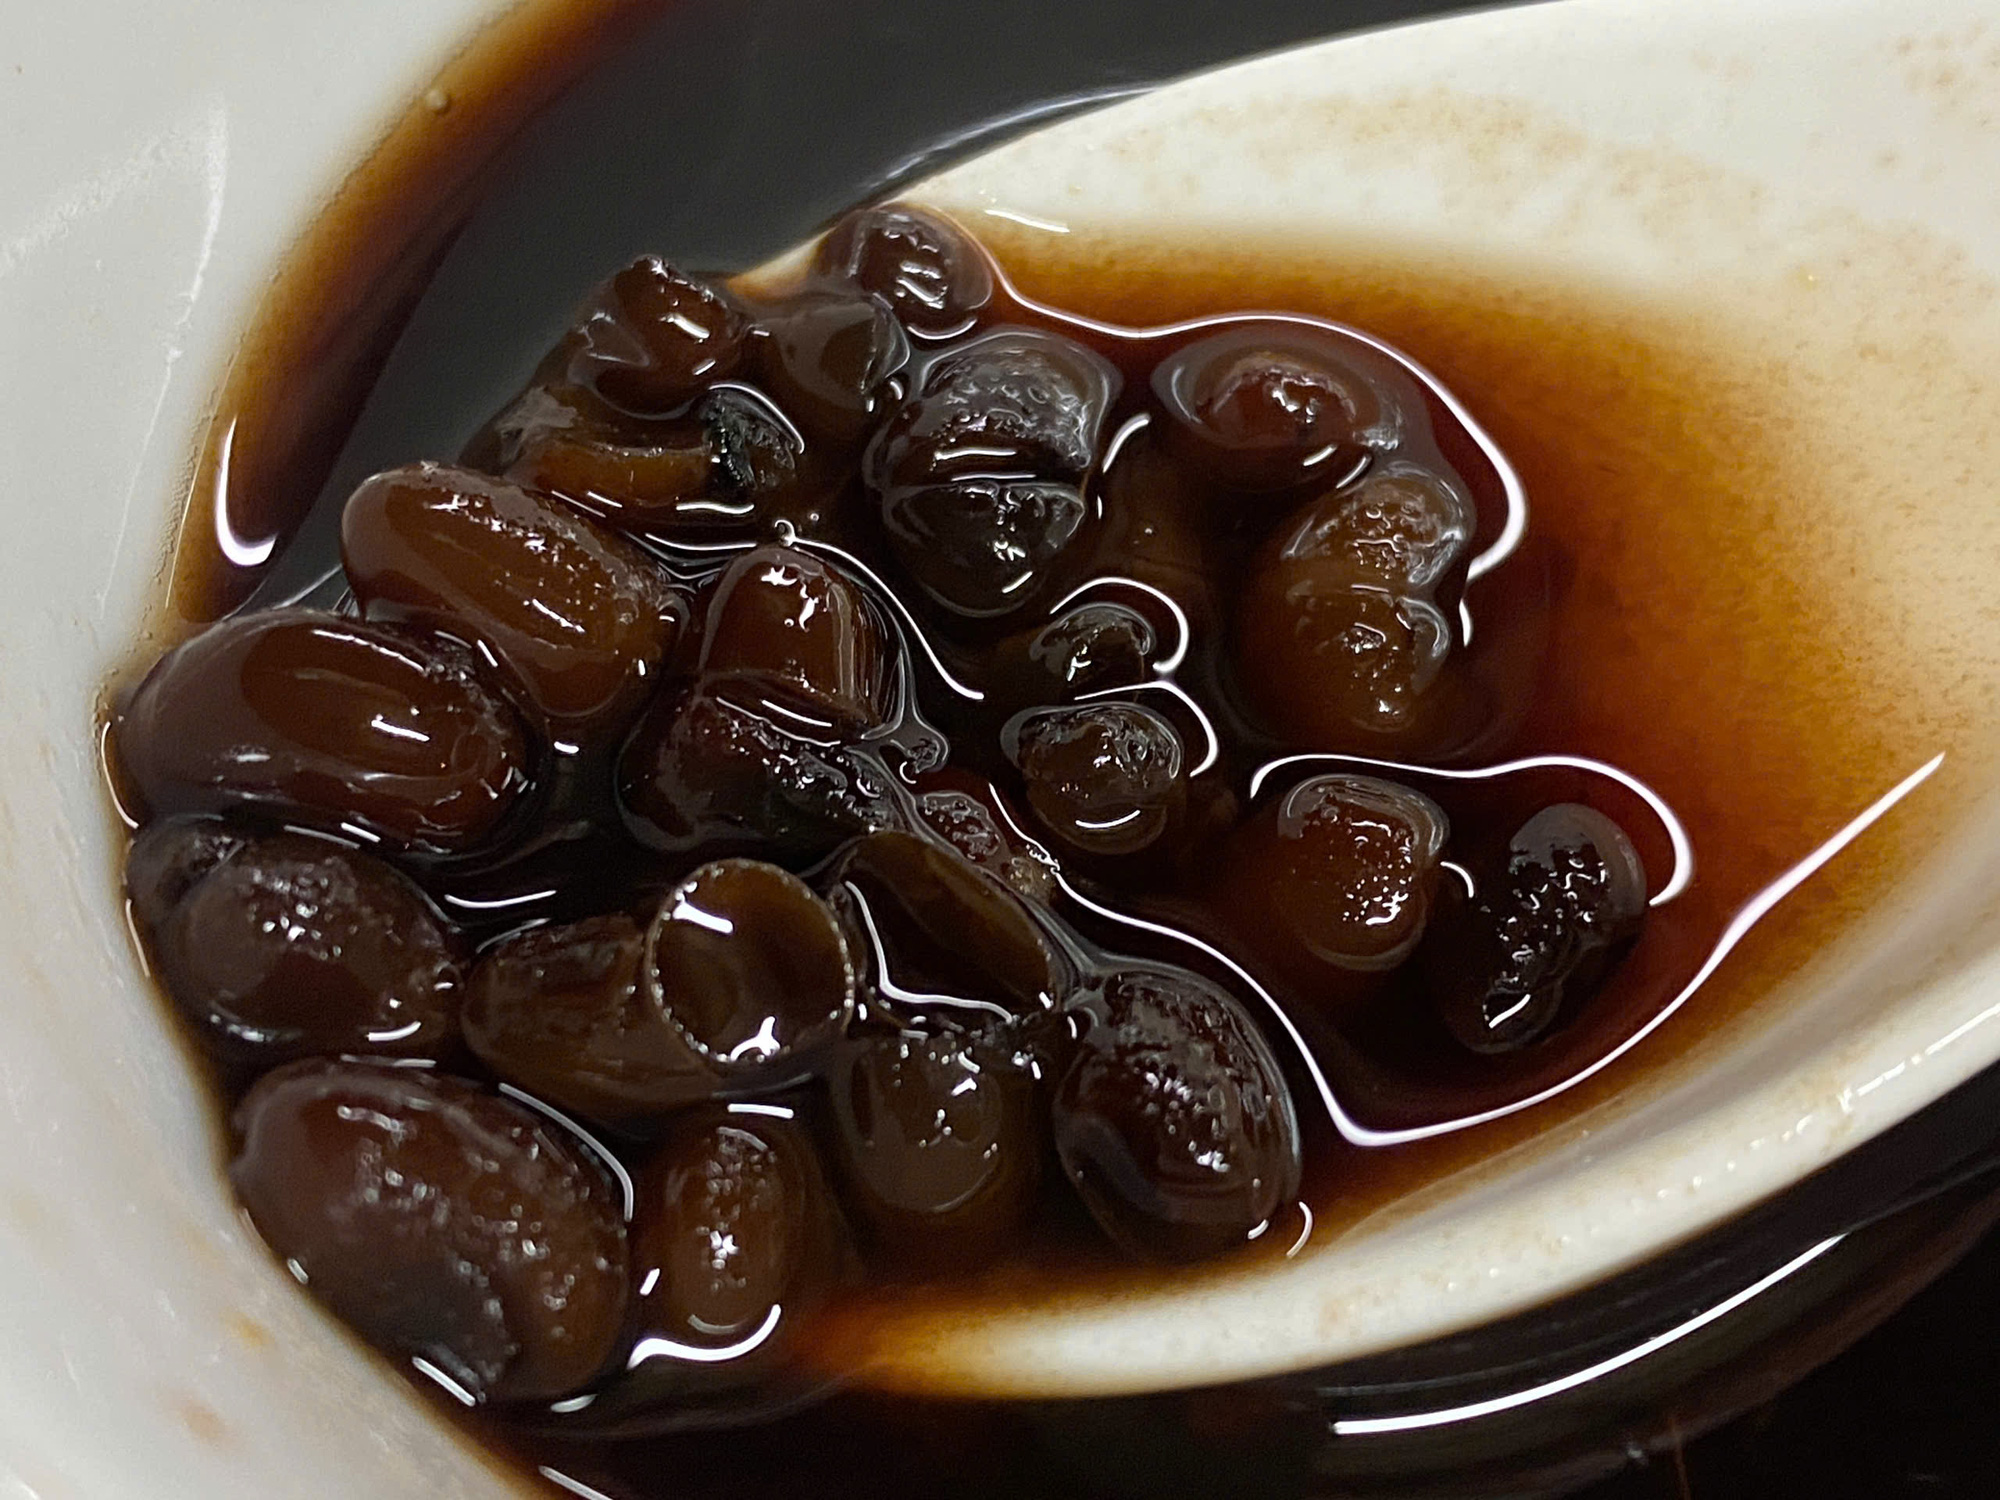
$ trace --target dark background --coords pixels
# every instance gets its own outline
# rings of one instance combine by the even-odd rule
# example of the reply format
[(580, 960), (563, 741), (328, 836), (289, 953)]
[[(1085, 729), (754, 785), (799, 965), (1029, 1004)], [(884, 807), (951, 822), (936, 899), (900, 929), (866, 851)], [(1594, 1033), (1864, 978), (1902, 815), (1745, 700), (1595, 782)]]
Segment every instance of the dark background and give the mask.
[(1677, 1451), (1672, 1446), (1583, 1494), (1578, 1500), (1955, 1500), (1987, 1500), (2000, 1494), (2000, 1242), (1990, 1233), (1971, 1254), (1850, 1350), (1788, 1390)]

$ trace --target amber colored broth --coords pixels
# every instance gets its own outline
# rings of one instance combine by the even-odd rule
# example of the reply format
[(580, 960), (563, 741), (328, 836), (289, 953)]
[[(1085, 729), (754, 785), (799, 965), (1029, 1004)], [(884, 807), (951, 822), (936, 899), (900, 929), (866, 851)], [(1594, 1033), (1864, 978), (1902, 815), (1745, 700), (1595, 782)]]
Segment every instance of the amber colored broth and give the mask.
[[(1660, 1027), (1603, 1070), (1563, 1087), (1658, 1013), (1700, 969), (1733, 917), (1943, 747), (1937, 729), (1908, 715), (1857, 713), (1855, 705), (1892, 702), (1903, 651), (1878, 627), (1881, 600), (1841, 579), (1800, 510), (1830, 477), (1813, 473), (1770, 419), (1787, 399), (1787, 372), (1717, 320), (1622, 291), (1383, 245), (1289, 247), (1280, 235), (1234, 234), (1229, 255), (1121, 236), (993, 240), (988, 240), (1025, 296), (1095, 318), (1141, 327), (1228, 310), (1283, 308), (1356, 325), (1403, 349), (1450, 387), (1513, 462), (1529, 493), (1532, 535), (1554, 551), (1551, 638), (1534, 706), (1506, 758), (1556, 752), (1606, 761), (1650, 784), (1680, 816), (1695, 850), (1696, 877), (1684, 895), (1651, 913), (1641, 943), (1583, 1020), (1486, 1098), (1458, 1096), (1353, 1056), (1328, 1065), (1344, 1103), (1370, 1126), (1439, 1122), (1553, 1086), (1553, 1098), (1486, 1123), (1392, 1146), (1359, 1149), (1322, 1129), (1308, 1171), (1318, 1242), (1538, 1137), (1556, 1134), (1744, 1022), (1764, 997), (1870, 909), (1934, 842), (1953, 777), (1935, 777), (1778, 904)], [(1096, 1274), (1017, 1261), (968, 1284), (858, 1299), (826, 1324), (821, 1345), (852, 1361), (866, 1347), (901, 1367), (903, 1343), (956, 1314), (1168, 1283), (1122, 1266)]]
[[(1608, 763), (1649, 784), (1680, 817), (1695, 851), (1696, 878), (1682, 895), (1652, 913), (1637, 949), (1572, 1026), (1525, 1058), (1474, 1067), (1334, 1040), (1322, 1060), (1344, 1107), (1368, 1130), (1434, 1129), (1552, 1092), (1553, 1097), (1486, 1123), (1366, 1149), (1340, 1137), (1302, 1092), (1312, 1145), (1307, 1197), (1320, 1239), (1603, 1104), (1735, 1020), (1870, 902), (1915, 853), (1895, 814), (1780, 905), (1662, 1027), (1601, 1072), (1583, 1077), (1683, 992), (1734, 915), (1904, 776), (1926, 747), (1895, 721), (1850, 711), (1877, 694), (1880, 663), (1827, 646), (1862, 634), (1871, 599), (1826, 589), (1797, 514), (1797, 454), (1767, 440), (1772, 374), (1699, 320), (1586, 286), (1445, 267), (1378, 248), (1284, 254), (1270, 236), (1261, 252), (1207, 265), (1129, 241), (1051, 256), (1047, 239), (995, 246), (1020, 291), (1034, 303), (1137, 329), (1237, 309), (1283, 309), (1350, 323), (1401, 347), (1453, 389), (1516, 467), (1530, 496), (1530, 540), (1552, 575), (1550, 638), (1532, 704), (1498, 759), (1560, 753)], [(813, 1342), (829, 1363), (846, 1366), (932, 1311), (961, 1302), (1007, 1305), (1152, 1282), (1063, 1229), (1060, 1213), (1037, 1243), (970, 1278), (917, 1288), (892, 1282), (846, 1299)], [(1112, 337), (1095, 341), (1126, 364), (1135, 356)], [(199, 555), (183, 561), (186, 577), (215, 564)], [(1656, 881), (1666, 861), (1647, 849)]]
[[(1537, 701), (1509, 755), (1557, 752), (1608, 761), (1652, 785), (1678, 813), (1693, 840), (1699, 873), (1686, 895), (1655, 913), (1643, 945), (1601, 1013), (1509, 1086), (1513, 1095), (1561, 1083), (1645, 1022), (1702, 962), (1733, 915), (1934, 752), (1917, 720), (1855, 710), (1884, 700), (1890, 662), (1834, 644), (1873, 636), (1875, 601), (1838, 586), (1799, 509), (1820, 483), (1769, 419), (1787, 401), (1787, 371), (1716, 319), (1615, 290), (1389, 245), (1296, 246), (1250, 228), (1231, 232), (1229, 254), (1130, 236), (1012, 237), (993, 245), (1022, 292), (1050, 305), (1133, 326), (1244, 308), (1280, 308), (1349, 322), (1395, 344), (1436, 373), (1473, 411), (1527, 483), (1534, 535), (1556, 558), (1552, 634)], [(390, 141), (287, 271), (225, 394), (198, 484), (215, 484), (223, 436), (232, 432), (230, 492), (243, 495), (245, 534), (297, 525), (296, 497), (316, 492), (385, 352), (472, 190), (523, 111), (477, 114), (473, 106), (522, 66), (485, 52), (460, 66), (465, 129), (448, 139)], [(1943, 779), (1885, 820), (1777, 907), (1673, 1017), (1625, 1058), (1546, 1102), (1490, 1123), (1388, 1148), (1358, 1149), (1318, 1129), (1310, 1194), (1322, 1237), (1586, 1114), (1743, 1020), (1761, 998), (1868, 908), (1923, 850)], [(896, 1313), (862, 1295), (829, 1316), (817, 1345), (855, 1364), (943, 1303), (1015, 1304), (1085, 1287), (1133, 1284), (1142, 1274), (1088, 1256), (1047, 1264), (1010, 1260), (970, 1284), (894, 1292)], [(183, 534), (174, 601), (183, 619), (209, 618), (243, 599), (255, 580), (225, 566), (205, 526)], [(1450, 1118), (1439, 1097), (1413, 1098), (1358, 1059), (1336, 1081), (1353, 1108), (1372, 1123)], [(580, 70), (600, 34), (574, 17), (575, 33), (545, 54), (566, 60), (549, 85)], [(343, 258), (388, 225), (402, 234), (373, 258)], [(326, 306), (326, 321), (287, 321), (285, 307)], [(435, 188), (436, 212), (398, 212)]]

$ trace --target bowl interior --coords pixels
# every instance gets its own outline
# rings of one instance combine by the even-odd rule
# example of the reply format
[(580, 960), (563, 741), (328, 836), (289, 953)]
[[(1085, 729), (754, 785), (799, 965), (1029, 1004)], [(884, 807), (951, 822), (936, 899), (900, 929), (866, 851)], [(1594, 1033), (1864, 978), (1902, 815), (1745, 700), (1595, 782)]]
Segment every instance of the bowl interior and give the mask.
[[(1309, 287), (1328, 267), (1385, 280), (1392, 271), (1489, 296), (1495, 320), (1537, 320), (1559, 338), (1579, 287), (1630, 334), (1632, 382), (1657, 378), (1646, 351), (1698, 346), (1730, 432), (1756, 429), (1769, 450), (1747, 497), (1798, 607), (1779, 656), (1770, 752), (1837, 714), (1879, 719), (1798, 891), (1825, 942), (1807, 961), (1759, 971), (1753, 942), (1736, 960), (1768, 994), (1728, 1026), (1675, 1037), (1674, 1061), (1282, 1265), (1043, 1307), (935, 1306), (883, 1326), (875, 1375), (886, 1384), (1007, 1394), (1130, 1391), (1299, 1367), (1420, 1338), (1531, 1304), (1647, 1255), (1795, 1179), (2000, 1056), (2000, 512), (1980, 490), (2000, 433), (2000, 205), (1985, 188), (1992, 127), (1983, 124), (1969, 55), (1998, 66), (1976, 5), (1571, 1), (1392, 30), (1249, 64), (1057, 126), (923, 183), (916, 195), (979, 228), (1022, 275), (1055, 287), (1213, 264), (1219, 286), (1259, 246), (1253, 271)], [(90, 734), (98, 687), (152, 625), (192, 443), (281, 251), (355, 160), (490, 11), (480, 0), (355, 0), (335, 20), (81, 1), (25, 63), (84, 91), (57, 128), (11, 95), (0, 114), (28, 146), (1, 169), (0, 311), (36, 355), (5, 373), (0, 440), (18, 487), (0, 736), (17, 770), (0, 791), (9, 1045), (1, 1054), (0, 1268), (16, 1291), (0, 1361), (0, 1477), (28, 1495), (493, 1494), (505, 1481), (328, 1326), (247, 1232), (215, 1172), (214, 1126), (139, 972), (115, 898), (118, 836)], [(1684, 628), (1715, 629), (1759, 604), (1706, 592), (1691, 573)], [(310, 51), (325, 67), (301, 92), (268, 59)], [(1779, 670), (1801, 660), (1839, 663), (1824, 684)], [(83, 48), (104, 61), (80, 84), (63, 61)], [(197, 48), (186, 39), (227, 32), (231, 45)]]

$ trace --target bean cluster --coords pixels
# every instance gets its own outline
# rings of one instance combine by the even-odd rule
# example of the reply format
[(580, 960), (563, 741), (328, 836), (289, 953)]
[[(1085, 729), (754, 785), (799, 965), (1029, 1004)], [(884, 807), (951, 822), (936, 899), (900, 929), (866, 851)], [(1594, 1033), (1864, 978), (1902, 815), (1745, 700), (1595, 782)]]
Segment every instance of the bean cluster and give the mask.
[[(525, 389), (452, 464), (416, 463), (369, 478), (345, 501), (338, 602), (234, 615), (165, 654), (116, 712), (116, 768), (141, 823), (126, 868), (131, 911), (165, 990), (237, 1094), (232, 1180), (264, 1238), (350, 1326), (481, 1400), (551, 1401), (589, 1388), (643, 1350), (699, 1351), (691, 1368), (764, 1368), (802, 1312), (868, 1269), (929, 1274), (987, 1260), (1066, 1201), (1133, 1257), (1193, 1261), (1252, 1241), (1293, 1209), (1303, 1170), (1297, 1064), (1238, 975), (1331, 1000), (1417, 992), (1435, 1033), (1476, 1056), (1531, 1046), (1589, 998), (1640, 925), (1648, 877), (1618, 824), (1581, 803), (1530, 809), (1504, 847), (1460, 849), (1438, 800), (1382, 775), (1321, 767), (1252, 798), (1249, 761), (1286, 750), (1438, 762), (1468, 753), (1496, 712), (1460, 622), (1483, 500), (1444, 452), (1441, 408), (1398, 360), (1339, 329), (1277, 316), (1102, 339), (1015, 300), (979, 247), (935, 215), (885, 207), (844, 219), (796, 286), (757, 297), (644, 258), (599, 287)], [(1219, 968), (1090, 926), (1095, 894), (1199, 896), (1242, 968)]]

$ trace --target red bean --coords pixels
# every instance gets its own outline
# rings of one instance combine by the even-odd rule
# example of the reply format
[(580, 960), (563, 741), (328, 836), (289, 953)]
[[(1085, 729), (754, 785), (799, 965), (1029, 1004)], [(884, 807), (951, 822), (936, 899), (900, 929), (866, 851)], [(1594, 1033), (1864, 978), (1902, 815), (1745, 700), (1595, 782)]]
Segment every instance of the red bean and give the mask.
[(884, 630), (862, 589), (839, 568), (809, 553), (785, 546), (765, 546), (741, 555), (723, 572), (710, 597), (698, 668), (707, 675), (750, 679), (758, 690), (777, 693), (793, 707), (806, 707), (832, 730), (849, 732), (879, 725), (886, 718), (889, 687)]
[(1237, 1001), (1204, 980), (1179, 971), (1132, 969), (1109, 978), (1089, 1010), (1092, 1018), (1054, 1100), (1052, 1119), (1056, 1148), (1066, 1173), (1101, 1228), (1119, 1246), (1138, 1258), (1179, 1261), (1201, 1258), (1244, 1244), (1294, 1200), (1301, 1170), (1300, 1141), (1293, 1106), (1277, 1060)]
[(846, 278), (883, 299), (907, 327), (925, 337), (940, 337), (963, 331), (992, 297), (993, 277), (979, 248), (943, 216), (904, 205), (886, 205), (852, 212), (832, 229), (816, 252), (815, 265), (825, 273)]
[(141, 934), (156, 934), (196, 882), (242, 848), (252, 836), (248, 830), (217, 818), (155, 820), (140, 831), (128, 849), (125, 870), (125, 888), (134, 920)]
[(1026, 645), (1026, 655), (1050, 686), (1065, 697), (1093, 689), (1134, 685), (1148, 680), (1159, 642), (1152, 624), (1136, 610), (1111, 602), (1088, 602), (1076, 605), (1034, 633)]
[(883, 830), (853, 841), (828, 867), (822, 881), (849, 915), (856, 950), (868, 966), (871, 1010), (899, 1021), (934, 1029), (946, 1026), (966, 1030), (997, 1026), (1040, 1043), (1070, 986), (1069, 973), (1016, 892), (941, 843), (898, 830)]
[(1422, 794), (1382, 779), (1350, 774), (1324, 774), (1301, 781), (1238, 835), (1231, 870), (1232, 896), (1254, 926), (1287, 949), (1283, 957), (1360, 973), (1379, 973), (1400, 965), (1414, 950), (1425, 929), (1449, 825), (1443, 810)]
[(146, 808), (156, 814), (244, 809), (331, 830), (351, 829), (394, 845), (445, 851), (469, 847), (492, 831), (529, 783), (530, 745), (517, 713), (482, 679), (469, 650), (406, 630), (299, 609), (282, 609), (226, 619), (163, 656), (114, 721), (113, 736), (121, 767)]
[(968, 618), (988, 618), (1019, 611), (1039, 597), (1083, 532), (1089, 512), (1079, 487), (1096, 462), (1102, 425), (1120, 381), (1117, 371), (1099, 355), (1070, 339), (1037, 330), (1003, 329), (957, 347), (927, 371), (922, 389), (883, 424), (864, 461), (865, 473), (880, 502), (885, 529), (899, 562), (943, 609)]
[(692, 416), (701, 423), (711, 457), (712, 471), (711, 493), (717, 498), (760, 505), (782, 496), (800, 481), (805, 453), (804, 440), (789, 418), (761, 393), (747, 387), (733, 385), (714, 388), (696, 404)]
[[(213, 834), (203, 825), (156, 824), (139, 837), (132, 860), (140, 881), (153, 883), (155, 895), (136, 899), (163, 985), (206, 1046), (228, 1061), (268, 1064), (302, 1056), (343, 1053), (433, 1055), (453, 1037), (465, 970), (459, 940), (417, 888), (381, 861), (320, 839), (294, 835), (236, 840), (223, 857), (211, 859)], [(165, 863), (201, 872), (164, 905), (154, 871)]]
[(1609, 818), (1587, 806), (1567, 802), (1543, 809), (1521, 827), (1510, 841), (1504, 870), (1490, 875), (1471, 896), (1454, 897), (1426, 940), (1418, 963), (1446, 1029), (1464, 1047), (1478, 1053), (1507, 1053), (1534, 1043), (1602, 985), (1644, 922), (1647, 894), (1646, 872), (1629, 837)]
[(522, 683), (532, 701), (571, 734), (621, 716), (649, 689), (687, 619), (687, 605), (659, 567), (637, 549), (568, 506), (504, 481), (433, 463), (388, 471), (363, 483), (348, 500), (342, 516), (342, 557), (350, 583), (368, 618), (412, 622), (484, 646)]
[[(817, 1295), (828, 1276), (839, 1239), (836, 1217), (809, 1140), (800, 1128), (770, 1114), (714, 1112), (685, 1119), (640, 1175), (632, 1234), (641, 1320), (648, 1333), (685, 1348), (716, 1349), (747, 1345), (744, 1356), (768, 1351), (780, 1319)], [(635, 1353), (648, 1352), (643, 1338)]]
[(618, 1125), (706, 1098), (721, 1082), (656, 1004), (640, 980), (645, 934), (628, 917), (612, 915), (530, 930), (505, 939), (483, 954), (473, 974), (463, 1013), (464, 1036), (478, 1056), (500, 1077), (581, 1116)]
[(708, 1066), (728, 1080), (759, 1080), (805, 1072), (845, 1029), (855, 1006), (855, 973), (845, 939), (832, 910), (803, 881), (774, 865), (732, 858), (700, 867), (668, 895), (648, 929), (643, 974), (650, 997)]
[(1336, 752), (1417, 754), (1444, 742), (1461, 714), (1464, 685), (1449, 661), (1460, 639), (1453, 616), (1463, 584), (1473, 525), (1473, 506), (1456, 479), (1398, 462), (1351, 489), (1334, 491), (1292, 513), (1258, 554), (1237, 604), (1237, 677), (1259, 718), (1303, 746)]
[(626, 1238), (618, 1202), (603, 1172), (545, 1118), (473, 1086), (423, 1069), (312, 1061), (271, 1072), (249, 1092), (234, 1116), (241, 1144), (229, 1171), (233, 1184), (267, 1244), (336, 1315), (388, 1355), (427, 1363), (474, 1399), (533, 1400), (560, 1397), (589, 1384), (620, 1341), (628, 1294)]
[(1317, 573), (1327, 582), (1456, 601), (1476, 519), (1473, 502), (1457, 477), (1408, 462), (1396, 461), (1377, 466), (1355, 486), (1333, 492), (1295, 513), (1281, 528), (1274, 552), (1285, 563)]
[(1011, 826), (1005, 826), (998, 812), (1001, 797), (988, 781), (949, 767), (925, 776), (914, 807), (919, 822), (954, 852), (1029, 903), (1046, 907), (1055, 895), (1054, 861)]
[(928, 598), (948, 613), (970, 619), (998, 618), (1024, 610), (1044, 596), (1061, 563), (1085, 529), (1090, 511), (1080, 491), (1068, 482), (969, 476), (937, 485), (898, 490), (883, 497), (883, 524), (898, 560)]
[(843, 1180), (883, 1253), (897, 1260), (936, 1266), (990, 1258), (1017, 1231), (1033, 1203), (1043, 1147), (1033, 1077), (1020, 1056), (959, 1031), (927, 1035), (903, 1032), (857, 1040), (829, 1075), (830, 1095)]
[(571, 336), (567, 375), (621, 409), (639, 415), (666, 414), (685, 404), (706, 386), (731, 376), (742, 364), (750, 324), (725, 294), (683, 273), (656, 256), (648, 256), (617, 272), (593, 294)]
[(1252, 322), (1198, 340), (1162, 361), (1153, 372), (1153, 389), (1171, 421), (1178, 448), (1224, 484), (1248, 490), (1270, 490), (1345, 475), (1372, 450), (1392, 447), (1400, 433), (1401, 419), (1391, 399), (1366, 372), (1367, 356), (1352, 339), (1295, 324)]
[(1178, 734), (1165, 719), (1145, 708), (1130, 703), (1100, 702), (1037, 711), (1022, 717), (1012, 732), (1012, 755), (1024, 778), (1027, 800), (1044, 827), (1064, 845), (1093, 855), (1131, 855), (1155, 845), (1177, 821), (1187, 801), (1184, 753)]
[(1000, 329), (956, 347), (927, 370), (921, 390), (896, 413), (873, 446), (866, 464), (877, 488), (886, 491), (979, 476), (1028, 477), (1077, 481), (1095, 465), (1103, 421), (1121, 382), (1116, 370), (1101, 356), (1075, 341), (1042, 330)]
[(815, 433), (841, 443), (851, 443), (864, 435), (895, 394), (890, 382), (909, 360), (909, 343), (883, 298), (822, 286), (806, 290), (761, 313), (762, 378), (782, 405)]
[(620, 795), (635, 829), (648, 841), (670, 850), (768, 854), (801, 860), (828, 853), (844, 839), (895, 820), (879, 777), (836, 740), (807, 737), (796, 713), (785, 713), (749, 684), (724, 680), (656, 700), (629, 740), (620, 765)]
[(621, 530), (699, 544), (750, 536), (767, 526), (773, 512), (796, 492), (806, 460), (803, 437), (766, 398), (749, 388), (727, 384), (701, 395), (686, 413), (664, 420), (637, 421), (594, 409), (585, 392), (569, 387), (533, 387), (497, 418), (471, 452), (480, 463), (534, 489), (562, 497)]

